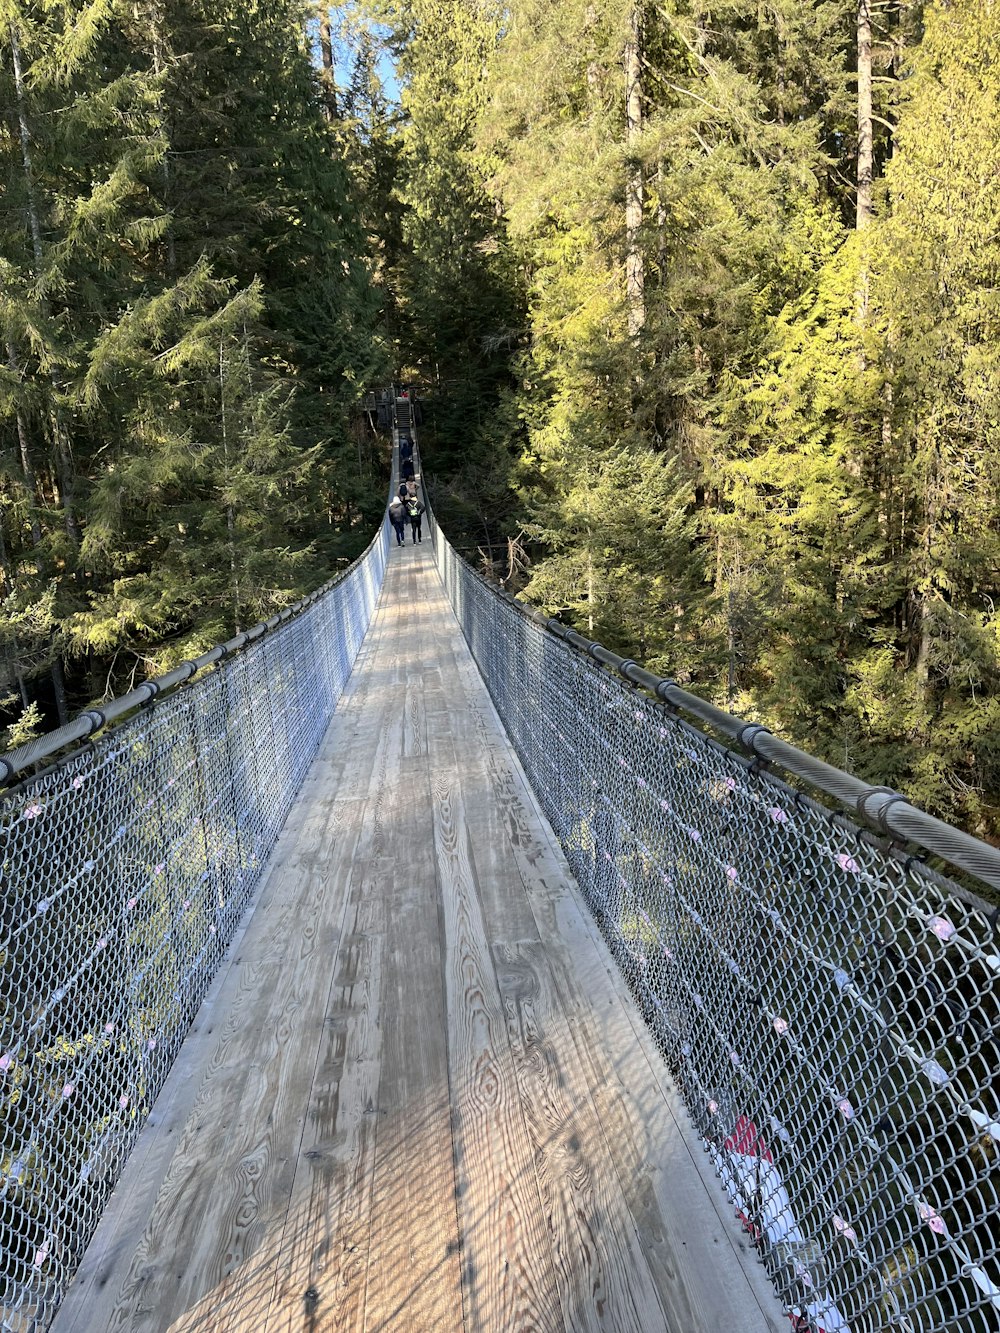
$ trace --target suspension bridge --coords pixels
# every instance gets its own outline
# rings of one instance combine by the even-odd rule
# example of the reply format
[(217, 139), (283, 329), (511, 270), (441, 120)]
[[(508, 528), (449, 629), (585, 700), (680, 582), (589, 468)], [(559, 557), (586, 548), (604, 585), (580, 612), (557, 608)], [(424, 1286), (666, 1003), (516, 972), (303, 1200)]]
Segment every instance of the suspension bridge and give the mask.
[(391, 547), (386, 527), (345, 576), (283, 615), (0, 761), (4, 880), (0, 932), (0, 1319), (4, 1330), (578, 1329), (988, 1333), (1000, 1327), (1000, 1149), (998, 852), (912, 808), (898, 793), (862, 784), (525, 609), (464, 565), (433, 522), (428, 541)]

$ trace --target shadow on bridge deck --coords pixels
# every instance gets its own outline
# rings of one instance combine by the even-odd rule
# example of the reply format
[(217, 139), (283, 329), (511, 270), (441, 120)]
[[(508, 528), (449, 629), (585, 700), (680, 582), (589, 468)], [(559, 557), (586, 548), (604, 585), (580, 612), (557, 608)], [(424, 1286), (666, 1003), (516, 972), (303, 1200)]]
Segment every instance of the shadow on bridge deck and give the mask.
[(341, 705), (273, 857), (269, 873), (189, 1036), (54, 1325), (55, 1330), (416, 1330), (657, 1330), (772, 1333), (784, 1324), (772, 1291), (741, 1237), (652, 1045), (512, 755), (447, 602), (427, 542), (393, 551), (383, 597)]

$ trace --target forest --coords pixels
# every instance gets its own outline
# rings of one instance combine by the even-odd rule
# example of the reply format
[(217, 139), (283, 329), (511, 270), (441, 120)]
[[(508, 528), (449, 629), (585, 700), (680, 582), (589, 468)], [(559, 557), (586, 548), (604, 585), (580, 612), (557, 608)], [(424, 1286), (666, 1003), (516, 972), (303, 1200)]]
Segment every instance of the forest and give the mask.
[(0, 37), (0, 141), (4, 185), (0, 218), (0, 316), (4, 330), (0, 401), (3, 596), (0, 611), (9, 745), (63, 720), (90, 699), (107, 698), (258, 621), (320, 584), (367, 545), (382, 508), (378, 461), (356, 422), (355, 406), (367, 385), (387, 377), (386, 343), (378, 334), (380, 300), (360, 218), (357, 149), (311, 59), (310, 14), (288, 3), (70, 1), (66, 3), (4, 3)]
[(1000, 835), (1000, 488), (1000, 14), (994, 1), (758, 0), (362, 0), (337, 6), (234, 0), (3, 0), (0, 441), (0, 620), (8, 745), (215, 642), (317, 586), (362, 548), (382, 513), (388, 451), (360, 410), (366, 390), (395, 378), (414, 384), (426, 408), (422, 447), (431, 498), (449, 536), (469, 559), (524, 598), (728, 709), (993, 841)]

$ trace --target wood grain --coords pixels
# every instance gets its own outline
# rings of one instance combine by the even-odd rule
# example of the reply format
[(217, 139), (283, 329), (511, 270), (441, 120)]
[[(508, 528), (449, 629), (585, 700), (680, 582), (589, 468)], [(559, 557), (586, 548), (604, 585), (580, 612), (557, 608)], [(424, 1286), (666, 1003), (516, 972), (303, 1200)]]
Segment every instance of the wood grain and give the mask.
[(455, 1121), (455, 1151), (463, 1250), (463, 1277), (469, 1327), (563, 1329), (548, 1237), (529, 1138), (523, 1119), (504, 1015), (472, 873), (460, 790), (438, 767), (435, 780), (434, 835), (444, 905), (450, 1072)]
[(429, 766), (410, 749), (414, 741), (426, 753), (423, 676), (410, 672), (406, 689), (417, 705), (406, 713), (415, 730), (403, 742), (411, 754), (399, 772), (399, 854), (394, 858), (387, 915), (387, 953), (397, 964), (386, 977), (383, 1074), (379, 1102), (379, 1129), (375, 1164), (366, 1311), (366, 1328), (459, 1330), (463, 1327), (459, 1227), (456, 1205), (443, 970), (443, 935), (434, 848), (429, 833), (432, 817)]
[[(567, 1327), (582, 1330), (643, 1330), (668, 1326), (601, 1123), (581, 1069), (580, 1051), (553, 986), (548, 961), (540, 944), (495, 947), (496, 964), (515, 1064), (522, 1107), (531, 1136), (544, 1206), (548, 1217), (558, 1286)], [(677, 1329), (696, 1326), (691, 1310), (686, 1324), (673, 1323)]]
[[(544, 883), (535, 872), (543, 851), (536, 814), (522, 800), (519, 778), (506, 759), (508, 754), (479, 675), (456, 653), (455, 670), (462, 682), (462, 726), (453, 739), (468, 810), (466, 817), (487, 935), (491, 942), (526, 1126), (532, 1143), (544, 1210), (547, 1216), (561, 1306), (568, 1328), (695, 1328), (695, 1312), (684, 1303), (669, 1322), (643, 1256), (639, 1235), (618, 1175), (614, 1151), (605, 1144), (604, 1127), (586, 1080), (580, 1077), (581, 1055), (554, 982), (528, 897), (541, 907), (548, 901)], [(555, 894), (574, 903), (564, 865)], [(560, 863), (553, 853), (549, 869)]]

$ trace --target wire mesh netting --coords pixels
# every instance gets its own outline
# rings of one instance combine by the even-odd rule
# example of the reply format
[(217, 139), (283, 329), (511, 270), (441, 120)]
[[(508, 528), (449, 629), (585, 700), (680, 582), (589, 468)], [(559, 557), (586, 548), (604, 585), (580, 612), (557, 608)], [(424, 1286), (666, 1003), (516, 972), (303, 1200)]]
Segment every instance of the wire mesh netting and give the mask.
[(47, 1326), (82, 1256), (120, 1171), (250, 899), (265, 863), (347, 681), (382, 585), (388, 546), (385, 525), (364, 556), (320, 599), (183, 689), (159, 699), (106, 736), (0, 798), (0, 836), (3, 840), (0, 912), (0, 1327), (13, 1333), (32, 1333)]
[(797, 1328), (842, 1333), (897, 1329), (913, 1333), (989, 1333), (1000, 1328), (1000, 961), (996, 909), (722, 745), (555, 637), (466, 566), (435, 530), (437, 561), (460, 623), (502, 719), (571, 867), (674, 1074), (722, 1181)]

